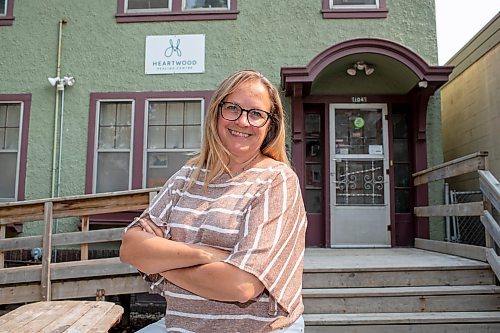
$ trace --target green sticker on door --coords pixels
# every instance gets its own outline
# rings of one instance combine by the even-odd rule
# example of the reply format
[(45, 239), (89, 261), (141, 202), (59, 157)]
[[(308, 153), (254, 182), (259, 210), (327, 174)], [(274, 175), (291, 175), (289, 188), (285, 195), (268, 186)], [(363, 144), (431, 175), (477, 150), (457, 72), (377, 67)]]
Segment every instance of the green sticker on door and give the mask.
[(365, 121), (361, 116), (360, 118), (359, 116), (354, 119), (353, 124), (356, 129), (360, 129), (364, 127), (365, 123)]

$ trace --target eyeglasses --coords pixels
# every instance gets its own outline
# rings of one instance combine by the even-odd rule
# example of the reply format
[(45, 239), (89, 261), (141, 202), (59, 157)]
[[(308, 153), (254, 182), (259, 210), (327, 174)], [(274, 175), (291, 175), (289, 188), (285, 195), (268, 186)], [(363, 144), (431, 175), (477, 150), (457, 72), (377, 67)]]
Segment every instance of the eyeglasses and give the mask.
[(272, 117), (272, 113), (257, 109), (244, 109), (236, 103), (228, 102), (220, 102), (219, 107), (220, 111), (223, 118), (230, 121), (235, 121), (240, 118), (240, 117), (244, 111), (247, 112), (247, 118), (248, 122), (251, 126), (258, 127), (262, 127), (267, 123), (268, 119)]

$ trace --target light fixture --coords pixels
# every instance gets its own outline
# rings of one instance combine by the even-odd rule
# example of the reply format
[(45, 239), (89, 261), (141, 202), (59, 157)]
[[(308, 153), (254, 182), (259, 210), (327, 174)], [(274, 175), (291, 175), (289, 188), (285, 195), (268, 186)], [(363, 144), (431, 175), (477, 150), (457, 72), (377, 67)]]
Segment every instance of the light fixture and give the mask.
[(63, 78), (55, 77), (53, 78), (49, 77), (48, 80), (51, 85), (52, 86), (56, 86), (57, 90), (61, 91), (65, 89), (63, 88), (66, 86), (72, 86), (74, 85), (76, 81), (74, 77), (70, 76), (64, 76)]
[(418, 86), (421, 88), (427, 88), (428, 86), (428, 82), (424, 80), (418, 82)]
[(347, 74), (351, 76), (355, 76), (357, 74), (357, 70), (358, 71), (364, 70), (366, 76), (367, 75), (368, 76), (374, 73), (375, 69), (371, 66), (367, 64), (363, 61), (357, 61), (357, 62), (347, 69)]

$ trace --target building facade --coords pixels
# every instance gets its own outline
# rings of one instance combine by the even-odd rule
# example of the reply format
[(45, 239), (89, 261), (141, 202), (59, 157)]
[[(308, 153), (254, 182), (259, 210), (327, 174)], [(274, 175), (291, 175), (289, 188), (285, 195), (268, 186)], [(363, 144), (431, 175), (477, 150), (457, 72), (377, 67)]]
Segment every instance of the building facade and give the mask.
[[(413, 207), (440, 200), (440, 188), (412, 187), (411, 174), (442, 161), (439, 99), (435, 97), (436, 90), (447, 81), (452, 68), (436, 66), (437, 60), (434, 1), (368, 0), (265, 1), (261, 0), (126, 0), (48, 1), (2, 0), (0, 4), (0, 121), (0, 158), (3, 174), (0, 183), (0, 200), (9, 201), (126, 190), (160, 185), (199, 149), (204, 115), (212, 93), (223, 79), (239, 69), (252, 68), (261, 72), (282, 89), (288, 122), (287, 144), (293, 165), (300, 179), (309, 221), (307, 245), (320, 247), (411, 246), (415, 237), (442, 238), (442, 226), (413, 216)], [(92, 217), (93, 226), (124, 224), (130, 220), (130, 215)], [(25, 225), (23, 234), (37, 233), (41, 227)], [(61, 223), (59, 231), (75, 229), (76, 223)]]
[[(449, 60), (447, 64), (455, 67), (448, 82), (441, 89), (444, 159), (450, 160), (479, 151), (488, 151), (488, 168), (498, 180), (500, 176), (500, 137), (498, 133), (500, 126), (500, 28), (500, 14), (498, 14), (455, 55)], [(479, 190), (478, 174), (468, 174), (450, 180), (450, 188), (460, 191)]]

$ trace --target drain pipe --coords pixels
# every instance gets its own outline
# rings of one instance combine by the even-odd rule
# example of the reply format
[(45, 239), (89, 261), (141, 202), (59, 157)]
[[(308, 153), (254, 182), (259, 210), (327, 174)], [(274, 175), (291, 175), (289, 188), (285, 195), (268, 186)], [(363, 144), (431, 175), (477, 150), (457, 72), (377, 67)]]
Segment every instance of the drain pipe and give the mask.
[[(52, 172), (51, 191), (51, 197), (54, 198), (59, 189), (56, 190), (56, 169), (61, 167), (59, 166), (56, 167), (58, 154), (57, 148), (58, 146), (58, 141), (59, 115), (59, 101), (60, 89), (56, 85), (55, 94), (54, 125), (53, 144)], [(61, 66), (62, 35), (63, 25), (68, 22), (64, 19), (59, 20), (58, 42), (57, 55), (57, 59), (56, 78), (60, 78)]]

